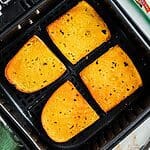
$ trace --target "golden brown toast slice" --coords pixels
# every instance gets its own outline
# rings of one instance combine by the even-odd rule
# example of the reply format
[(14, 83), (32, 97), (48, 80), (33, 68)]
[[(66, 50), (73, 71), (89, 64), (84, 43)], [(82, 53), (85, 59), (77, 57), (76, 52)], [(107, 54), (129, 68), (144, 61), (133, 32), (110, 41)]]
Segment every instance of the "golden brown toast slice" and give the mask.
[(136, 68), (131, 60), (123, 50), (117, 45), (108, 50), (108, 51), (88, 66), (82, 71), (81, 70), (80, 75), (82, 79), (88, 88), (93, 97), (103, 110), (106, 112), (110, 110), (118, 104), (127, 97), (131, 95), (136, 90), (140, 87), (142, 86), (142, 80)]
[(57, 89), (49, 99), (45, 105), (42, 112), (41, 119), (43, 127), (50, 138), (57, 142), (65, 142), (67, 141), (76, 135), (99, 119), (99, 117), (96, 113), (85, 100), (73, 85), (71, 82), (67, 81), (67, 82), (63, 84), (60, 88)]
[(53, 41), (63, 54), (74, 64), (84, 57), (92, 51), (97, 47), (99, 46), (104, 42), (108, 41), (111, 37), (110, 32), (107, 26), (103, 20), (97, 13), (87, 2), (83, 1), (80, 1), (76, 6), (71, 9), (66, 13), (55, 21), (46, 27), (49, 35)]
[(41, 39), (36, 36), (34, 36), (30, 39), (29, 39), (13, 58), (10, 60), (5, 69), (5, 75), (8, 80), (11, 84), (15, 85), (17, 89), (25, 93), (31, 93), (39, 90), (45, 87), (53, 82), (58, 78), (64, 73), (66, 69), (65, 67), (60, 61), (48, 48)]

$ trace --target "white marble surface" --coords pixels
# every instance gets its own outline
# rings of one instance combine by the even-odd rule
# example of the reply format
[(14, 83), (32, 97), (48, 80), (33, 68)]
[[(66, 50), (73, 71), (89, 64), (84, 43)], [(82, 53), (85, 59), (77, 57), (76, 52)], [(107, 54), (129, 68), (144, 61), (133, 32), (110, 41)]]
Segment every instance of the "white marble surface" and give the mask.
[(136, 24), (146, 36), (150, 41), (150, 20), (147, 18), (146, 17), (142, 11), (136, 6), (132, 0), (117, 0), (118, 2), (124, 9), (133, 20)]
[[(149, 140), (150, 142), (150, 117), (146, 120), (133, 131), (124, 139), (116, 146), (112, 149), (115, 150), (138, 150), (144, 145), (148, 143)], [(148, 149), (150, 150), (150, 148)]]

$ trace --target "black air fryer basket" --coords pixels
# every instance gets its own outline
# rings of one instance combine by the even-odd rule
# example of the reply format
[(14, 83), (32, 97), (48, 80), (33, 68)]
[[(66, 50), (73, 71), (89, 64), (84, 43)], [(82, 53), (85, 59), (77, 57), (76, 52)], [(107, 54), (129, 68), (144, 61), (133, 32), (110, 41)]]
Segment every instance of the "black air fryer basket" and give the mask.
[[(46, 30), (46, 26), (62, 15), (68, 10), (77, 4), (81, 0), (63, 0), (59, 1), (43, 0), (44, 1), (36, 0), (21, 0), (19, 1), (12, 1), (9, 9), (6, 11), (7, 15), (14, 15), (14, 20), (10, 20), (6, 19), (1, 26), (0, 43), (0, 90), (1, 98), (0, 96), (1, 107), (0, 111), (17, 129), (26, 142), (29, 148), (42, 149), (55, 148), (74, 149), (108, 149), (115, 145), (125, 136), (129, 133), (141, 122), (149, 116), (150, 108), (150, 46), (147, 39), (142, 38), (135, 28), (124, 15), (120, 10), (118, 5), (116, 5), (116, 1), (110, 0), (111, 1), (89, 0), (86, 1), (91, 4), (99, 14), (103, 18), (111, 32), (112, 37), (109, 41), (104, 43), (88, 55), (88, 60), (87, 57), (80, 60), (76, 65), (72, 65), (63, 55), (50, 39)], [(80, 77), (79, 72), (88, 65), (103, 54), (108, 51), (110, 47), (115, 46), (116, 44), (120, 45), (133, 61), (141, 76), (143, 81), (143, 87), (140, 88), (125, 100), (109, 112), (107, 113), (100, 109), (97, 104), (93, 99)], [(101, 118), (92, 125), (65, 143), (57, 143), (51, 140), (46, 134), (42, 127), (40, 118), (42, 109), (50, 96), (57, 88), (67, 81), (69, 79)], [(67, 67), (67, 71), (56, 81), (47, 87), (37, 92), (30, 94), (25, 94), (15, 89), (15, 87), (9, 84), (4, 75), (4, 71), (6, 66), (9, 61), (17, 52), (27, 40), (34, 35), (39, 36), (45, 43)], [(17, 9), (19, 13), (15, 13)]]

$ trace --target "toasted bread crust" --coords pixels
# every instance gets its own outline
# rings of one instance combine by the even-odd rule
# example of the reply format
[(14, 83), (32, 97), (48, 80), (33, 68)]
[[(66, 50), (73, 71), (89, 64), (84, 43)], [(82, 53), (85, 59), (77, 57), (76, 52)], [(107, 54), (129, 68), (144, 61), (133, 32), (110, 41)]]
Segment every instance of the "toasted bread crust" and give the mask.
[(136, 68), (131, 60), (123, 50), (117, 45), (108, 50), (108, 51), (88, 66), (82, 71), (81, 71), (80, 75), (82, 79), (88, 88), (90, 92), (96, 101), (105, 112), (107, 112), (117, 105), (127, 97), (134, 93), (138, 88), (142, 86), (142, 80)]
[(39, 90), (45, 87), (53, 82), (58, 78), (64, 73), (66, 69), (65, 67), (59, 60), (48, 48), (41, 39), (34, 35), (31, 39), (29, 39), (13, 58), (10, 60), (5, 69), (5, 76), (10, 83), (14, 85), (19, 91), (26, 93), (31, 93)]
[(99, 117), (96, 113), (90, 106), (76, 89), (71, 82), (67, 81), (67, 82), (57, 89), (49, 99), (45, 105), (42, 112), (41, 119), (42, 124), (48, 136), (52, 139), (57, 142), (65, 142), (67, 141), (76, 135), (95, 122)]
[(87, 2), (83, 1), (81, 1), (74, 7), (62, 16), (49, 25), (47, 27), (47, 31), (49, 35), (53, 41), (60, 50), (67, 58), (69, 60), (74, 64), (91, 52), (97, 47), (101, 45), (102, 43), (107, 41), (110, 39), (111, 35), (109, 30), (107, 26), (103, 20), (97, 13)]

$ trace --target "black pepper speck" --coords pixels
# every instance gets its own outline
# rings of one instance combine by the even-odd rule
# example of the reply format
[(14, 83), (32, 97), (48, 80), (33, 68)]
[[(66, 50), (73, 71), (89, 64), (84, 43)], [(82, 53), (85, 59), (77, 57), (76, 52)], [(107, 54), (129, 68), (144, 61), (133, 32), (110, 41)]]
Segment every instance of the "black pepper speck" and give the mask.
[(64, 34), (64, 33), (61, 29), (60, 32), (63, 36)]
[(127, 67), (128, 65), (128, 63), (126, 62), (124, 62), (124, 66)]
[(64, 47), (66, 47), (66, 45), (67, 44), (63, 43)]
[(43, 63), (43, 65), (47, 65), (47, 63)]
[(71, 129), (75, 126), (73, 124), (69, 129)]
[(38, 59), (38, 57), (36, 57), (35, 61), (39, 60)]
[(106, 34), (106, 30), (102, 30), (102, 33), (105, 34)]
[(43, 83), (46, 83), (47, 81), (48, 80), (44, 80)]
[(79, 95), (80, 94), (76, 94), (77, 98)]

